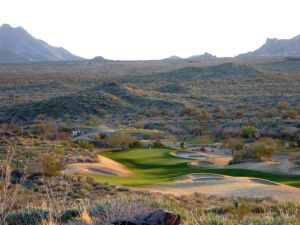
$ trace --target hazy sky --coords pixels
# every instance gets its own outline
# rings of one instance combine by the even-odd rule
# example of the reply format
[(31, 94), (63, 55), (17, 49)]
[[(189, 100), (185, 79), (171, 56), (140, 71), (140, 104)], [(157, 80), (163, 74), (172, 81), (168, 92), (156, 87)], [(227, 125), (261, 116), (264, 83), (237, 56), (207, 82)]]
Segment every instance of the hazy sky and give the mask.
[(54, 46), (61, 46), (78, 55), (89, 58), (99, 55), (109, 59), (158, 59), (173, 55), (177, 55), (182, 57), (209, 52), (218, 56), (232, 56), (255, 49), (264, 43), (267, 37), (290, 38), (300, 34), (300, 0), (295, 0), (0, 0), (0, 24), (7, 23), (13, 26), (22, 26), (34, 36), (45, 41)]

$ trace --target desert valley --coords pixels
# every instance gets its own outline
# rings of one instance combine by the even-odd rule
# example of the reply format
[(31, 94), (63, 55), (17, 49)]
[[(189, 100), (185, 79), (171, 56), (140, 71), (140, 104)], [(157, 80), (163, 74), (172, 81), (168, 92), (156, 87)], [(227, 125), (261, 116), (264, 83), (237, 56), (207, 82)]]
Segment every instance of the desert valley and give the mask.
[(230, 225), (237, 224), (300, 224), (300, 35), (290, 39), (268, 39), (264, 45), (256, 50), (233, 57), (217, 57), (209, 53), (183, 58), (175, 56), (159, 60), (110, 60), (100, 56), (90, 59), (79, 57), (62, 48), (57, 48), (35, 38), (21, 27), (14, 28), (5, 23), (0, 29), (0, 161), (1, 165), (0, 188), (0, 224), (14, 225), (93, 224), (145, 224), (149, 225), (202, 224)]

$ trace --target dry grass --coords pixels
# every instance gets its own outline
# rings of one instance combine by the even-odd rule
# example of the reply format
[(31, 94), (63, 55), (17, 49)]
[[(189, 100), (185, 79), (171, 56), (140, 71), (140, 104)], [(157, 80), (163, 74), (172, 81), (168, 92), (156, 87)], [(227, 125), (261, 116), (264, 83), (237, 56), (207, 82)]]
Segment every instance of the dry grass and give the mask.
[(85, 208), (87, 207), (84, 207), (80, 214), (80, 221), (81, 221), (86, 224), (88, 225), (93, 224), (93, 221), (89, 214), (87, 209)]
[(17, 201), (18, 197), (18, 195), (21, 191), (21, 189), (22, 185), (26, 178), (25, 171), (21, 178), (17, 184), (13, 184), (11, 183), (12, 177), (12, 162), (15, 155), (16, 150), (16, 146), (8, 146), (6, 149), (6, 157), (5, 161), (1, 163), (0, 170), (0, 224), (3, 224), (7, 216), (13, 209)]
[(51, 220), (43, 220), (42, 223), (42, 225), (59, 225)]

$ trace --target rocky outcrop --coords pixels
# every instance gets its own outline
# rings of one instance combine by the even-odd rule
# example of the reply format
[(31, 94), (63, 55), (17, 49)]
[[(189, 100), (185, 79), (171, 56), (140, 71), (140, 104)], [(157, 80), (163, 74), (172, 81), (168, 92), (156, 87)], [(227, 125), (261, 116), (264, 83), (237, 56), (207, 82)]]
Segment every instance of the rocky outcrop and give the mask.
[(171, 212), (162, 209), (158, 209), (154, 211), (153, 212), (135, 217), (132, 221), (113, 221), (109, 224), (111, 225), (180, 225), (181, 221), (181, 220), (180, 216)]
[(266, 43), (256, 50), (254, 51), (239, 55), (239, 57), (299, 57), (300, 55), (300, 35), (297, 36), (291, 39), (279, 39), (273, 38), (274, 39), (267, 38)]

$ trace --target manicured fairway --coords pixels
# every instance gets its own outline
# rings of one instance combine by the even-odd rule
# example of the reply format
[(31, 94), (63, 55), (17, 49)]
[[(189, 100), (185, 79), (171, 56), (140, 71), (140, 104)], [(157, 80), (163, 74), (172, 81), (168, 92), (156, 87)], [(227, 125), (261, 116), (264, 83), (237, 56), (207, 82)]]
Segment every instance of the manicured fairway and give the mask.
[(99, 181), (133, 186), (136, 185), (142, 185), (149, 184), (164, 183), (173, 181), (176, 177), (190, 173), (215, 173), (232, 176), (255, 177), (270, 180), (276, 182), (287, 184), (293, 186), (300, 187), (300, 176), (290, 175), (279, 175), (251, 170), (237, 169), (213, 169), (202, 167), (204, 168), (192, 168), (186, 165), (191, 160), (187, 159), (183, 159), (172, 156), (169, 153), (173, 150), (166, 148), (155, 148), (151, 150), (147, 148), (139, 148), (135, 149), (100, 153), (102, 155), (108, 157), (121, 163), (128, 167), (128, 168), (136, 174), (132, 177), (119, 177), (95, 175), (90, 175)]

